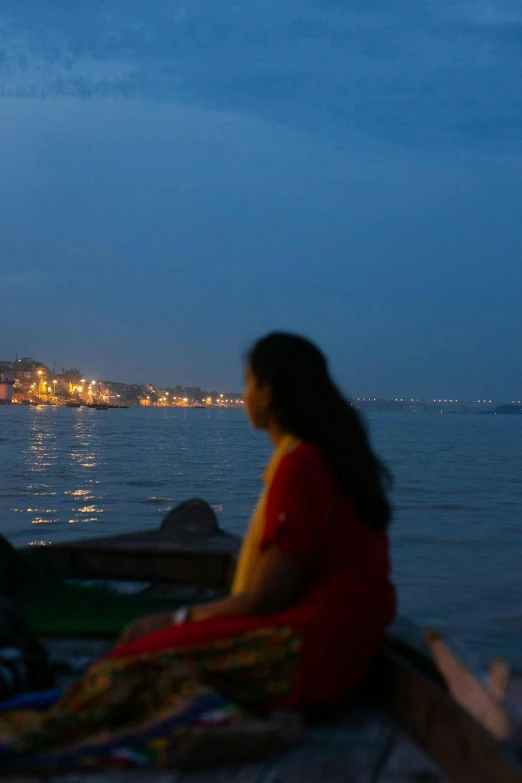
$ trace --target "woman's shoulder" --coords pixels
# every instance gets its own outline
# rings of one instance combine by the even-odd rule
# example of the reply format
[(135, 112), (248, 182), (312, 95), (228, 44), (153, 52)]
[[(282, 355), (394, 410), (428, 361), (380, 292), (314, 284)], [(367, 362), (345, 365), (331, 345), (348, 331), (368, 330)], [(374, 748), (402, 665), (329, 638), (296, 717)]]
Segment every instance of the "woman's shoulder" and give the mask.
[(319, 475), (330, 476), (330, 469), (326, 459), (322, 451), (317, 445), (307, 442), (302, 441), (295, 445), (295, 447), (285, 454), (279, 465), (281, 472), (293, 474), (310, 474), (316, 477)]

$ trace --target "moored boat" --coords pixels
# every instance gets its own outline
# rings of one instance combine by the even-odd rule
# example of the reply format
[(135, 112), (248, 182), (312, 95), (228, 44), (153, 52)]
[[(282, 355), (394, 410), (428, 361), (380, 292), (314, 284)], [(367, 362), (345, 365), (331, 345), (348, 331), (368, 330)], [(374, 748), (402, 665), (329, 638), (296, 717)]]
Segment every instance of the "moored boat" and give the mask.
[(522, 404), (518, 404), (512, 403), (514, 404), (505, 404), (496, 406), (493, 412), (495, 414), (501, 414), (522, 415)]

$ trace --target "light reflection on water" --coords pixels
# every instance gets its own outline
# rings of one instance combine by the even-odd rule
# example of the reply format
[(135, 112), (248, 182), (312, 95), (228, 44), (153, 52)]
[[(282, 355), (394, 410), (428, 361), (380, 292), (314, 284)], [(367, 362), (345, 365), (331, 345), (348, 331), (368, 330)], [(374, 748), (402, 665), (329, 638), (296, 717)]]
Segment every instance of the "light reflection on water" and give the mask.
[[(229, 410), (134, 409), (101, 413), (91, 409), (42, 408), (0, 406), (0, 530), (16, 544), (40, 545), (55, 541), (157, 527), (167, 510), (188, 497), (202, 496), (214, 507), (224, 528), (243, 533), (260, 488), (260, 478), (271, 448), (263, 436), (252, 432), (240, 412)], [(404, 613), (421, 622), (434, 623), (461, 633), (485, 654), (506, 650), (522, 664), (522, 417), (467, 416), (375, 415), (369, 420), (375, 443), (395, 474), (393, 541), (394, 566)]]

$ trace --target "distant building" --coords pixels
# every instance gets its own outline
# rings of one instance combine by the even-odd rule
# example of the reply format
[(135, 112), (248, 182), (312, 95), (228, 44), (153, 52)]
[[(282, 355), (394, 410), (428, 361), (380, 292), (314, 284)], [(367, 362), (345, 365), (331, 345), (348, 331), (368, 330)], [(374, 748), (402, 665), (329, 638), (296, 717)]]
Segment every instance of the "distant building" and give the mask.
[(14, 382), (12, 373), (6, 372), (2, 372), (0, 375), (0, 404), (11, 404), (12, 400), (13, 388)]

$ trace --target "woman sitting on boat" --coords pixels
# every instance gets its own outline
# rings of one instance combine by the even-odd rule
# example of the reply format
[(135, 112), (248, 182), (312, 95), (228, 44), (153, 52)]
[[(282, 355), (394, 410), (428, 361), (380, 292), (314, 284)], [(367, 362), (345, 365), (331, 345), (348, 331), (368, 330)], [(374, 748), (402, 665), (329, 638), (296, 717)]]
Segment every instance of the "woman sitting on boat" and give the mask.
[(264, 474), (264, 487), (244, 541), (230, 595), (224, 599), (140, 619), (127, 628), (111, 653), (91, 666), (36, 723), (23, 726), (14, 742), (15, 750), (30, 752), (56, 747), (110, 754), (118, 746), (146, 748), (150, 756), (151, 737), (164, 739), (177, 728), (195, 723), (212, 711), (232, 702), (256, 711), (288, 706), (300, 710), (328, 709), (346, 704), (359, 688), (395, 611), (395, 594), (390, 579), (387, 527), (391, 511), (383, 485), (388, 475), (372, 450), (356, 409), (344, 399), (330, 377), (324, 355), (305, 338), (275, 332), (257, 342), (249, 353), (246, 371), (245, 407), (253, 427), (267, 431), (275, 447)]

